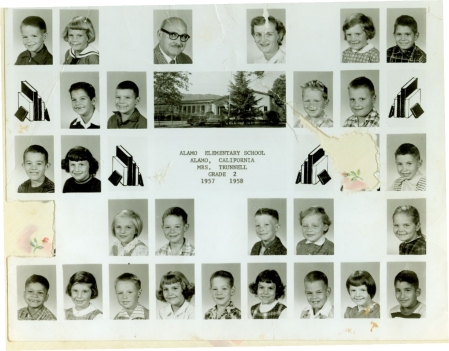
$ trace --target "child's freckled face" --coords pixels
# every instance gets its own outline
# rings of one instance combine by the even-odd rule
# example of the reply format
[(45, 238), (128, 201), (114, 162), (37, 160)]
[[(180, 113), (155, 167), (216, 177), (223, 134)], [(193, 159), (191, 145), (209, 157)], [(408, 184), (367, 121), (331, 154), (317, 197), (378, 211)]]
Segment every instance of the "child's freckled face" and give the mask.
[(257, 295), (260, 300), (262, 304), (269, 304), (275, 301), (276, 289), (276, 285), (273, 283), (259, 282), (258, 284)]
[(397, 281), (395, 285), (395, 295), (397, 300), (402, 307), (407, 308), (414, 307), (417, 303), (417, 299), (421, 292), (419, 288), (417, 290), (414, 286), (407, 282), (401, 282)]
[(254, 39), (260, 51), (264, 53), (271, 54), (276, 54), (279, 49), (278, 39), (280, 41), (280, 36), (276, 30), (276, 25), (270, 22), (269, 21), (268, 26), (266, 24), (260, 25), (254, 25)]
[(419, 33), (414, 34), (412, 30), (410, 27), (406, 26), (398, 25), (394, 34), (396, 42), (400, 49), (404, 50), (408, 49), (414, 45), (419, 36)]
[(84, 90), (80, 89), (81, 90), (75, 90), (71, 92), (72, 107), (75, 112), (82, 117), (90, 117), (93, 115), (95, 108), (96, 100), (95, 96), (92, 100), (90, 98)]
[(26, 25), (21, 25), (21, 31), (24, 47), (33, 54), (32, 55), (37, 53), (42, 49), (47, 36), (47, 34), (37, 27)]
[(115, 288), (116, 290), (116, 294), (119, 304), (126, 310), (133, 311), (136, 307), (138, 303), (139, 297), (141, 290), (138, 290), (136, 284), (132, 281), (118, 281)]
[(188, 230), (189, 224), (184, 224), (183, 220), (181, 216), (169, 215), (164, 219), (164, 223), (162, 226), (165, 236), (171, 243), (178, 244), (182, 243), (184, 239), (184, 233)]
[(120, 113), (127, 115), (129, 115), (133, 113), (135, 108), (138, 104), (139, 100), (138, 96), (137, 99), (134, 92), (132, 89), (117, 89), (116, 92), (115, 99), (115, 103), (116, 107)]
[(375, 100), (375, 96), (373, 96), (369, 89), (365, 87), (360, 87), (358, 88), (349, 88), (349, 95), (350, 107), (355, 116), (362, 117), (366, 117), (373, 109)]
[(328, 225), (323, 224), (322, 216), (318, 214), (312, 214), (303, 218), (302, 223), (302, 231), (304, 238), (312, 242), (316, 242), (324, 235), (324, 231), (328, 230)]
[(181, 283), (177, 282), (173, 284), (163, 285), (163, 295), (165, 300), (171, 305), (173, 305), (177, 307), (181, 307), (184, 303), (185, 299), (182, 293), (182, 288)]
[(79, 311), (84, 309), (88, 307), (89, 306), (92, 293), (91, 288), (91, 284), (83, 283), (77, 283), (72, 286), (71, 291), (71, 297), (76, 309)]
[(41, 153), (31, 152), (26, 152), (25, 159), (23, 165), (27, 175), (31, 181), (38, 183), (43, 183), (45, 176), (45, 171), (49, 168), (50, 164), (45, 161), (45, 155)]
[(367, 41), (367, 37), (366, 33), (362, 27), (361, 28), (360, 24), (356, 24), (356, 25), (346, 30), (346, 40), (352, 49), (357, 50), (359, 50), (363, 48), (368, 44)]
[(364, 308), (368, 307), (372, 304), (372, 300), (365, 285), (357, 286), (353, 286), (351, 285), (349, 289), (350, 296), (353, 302), (357, 304), (359, 306)]
[(85, 30), (81, 30), (69, 29), (68, 32), (68, 42), (75, 52), (79, 53), (85, 49), (88, 45), (89, 43), (87, 34)]
[(137, 231), (132, 220), (130, 218), (126, 217), (117, 217), (115, 221), (115, 235), (120, 242), (121, 242), (122, 246), (126, 246), (128, 243), (132, 241), (137, 234)]
[(235, 289), (232, 287), (230, 285), (229, 279), (221, 277), (215, 277), (212, 281), (210, 290), (212, 297), (217, 305), (220, 306), (226, 307), (230, 304), (231, 299), (235, 292)]
[(264, 214), (255, 216), (255, 226), (256, 232), (259, 238), (265, 243), (270, 243), (275, 239), (277, 231), (279, 230), (279, 225), (276, 219), (270, 215)]
[(69, 161), (69, 171), (71, 175), (77, 182), (81, 182), (86, 180), (90, 177), (89, 170), (89, 163), (86, 159), (82, 161)]
[(48, 299), (49, 296), (46, 288), (41, 284), (37, 282), (35, 283), (31, 283), (27, 285), (25, 290), (24, 293), (24, 297), (25, 301), (29, 307), (34, 308), (38, 308), (44, 304)]
[(322, 117), (325, 114), (324, 109), (327, 105), (328, 101), (323, 98), (321, 91), (314, 89), (308, 88), (303, 91), (303, 105), (306, 112), (309, 117), (316, 118)]
[(316, 311), (320, 310), (324, 305), (326, 303), (327, 299), (330, 294), (330, 288), (328, 288), (322, 280), (311, 282), (305, 282), (305, 292), (307, 299), (309, 303), (314, 309)]
[(397, 238), (402, 241), (407, 242), (414, 240), (419, 237), (417, 232), (420, 228), (420, 224), (415, 224), (412, 217), (405, 213), (397, 213), (393, 219), (393, 230)]
[(403, 177), (408, 180), (412, 179), (415, 176), (422, 164), (422, 160), (417, 159), (414, 155), (408, 154), (404, 154), (406, 155), (397, 155), (396, 158), (396, 164), (398, 173)]

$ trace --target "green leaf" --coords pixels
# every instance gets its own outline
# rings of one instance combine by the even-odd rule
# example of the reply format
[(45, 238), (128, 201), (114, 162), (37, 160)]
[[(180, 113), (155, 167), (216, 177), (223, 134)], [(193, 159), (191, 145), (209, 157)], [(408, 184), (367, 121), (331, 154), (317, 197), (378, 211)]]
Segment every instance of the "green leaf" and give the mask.
[(357, 172), (358, 175), (360, 175), (360, 169), (358, 169)]
[(43, 246), (38, 246), (37, 249), (43, 249)]
[(33, 241), (31, 239), (30, 241), (30, 245), (33, 247), (35, 247), (35, 245)]
[(34, 241), (37, 245), (37, 240), (38, 239), (34, 238)]

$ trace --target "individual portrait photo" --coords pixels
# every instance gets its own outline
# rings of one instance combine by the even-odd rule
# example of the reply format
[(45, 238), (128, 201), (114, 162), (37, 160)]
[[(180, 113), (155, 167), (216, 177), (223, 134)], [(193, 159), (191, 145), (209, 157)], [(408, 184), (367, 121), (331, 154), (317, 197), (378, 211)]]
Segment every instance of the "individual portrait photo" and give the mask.
[(146, 77), (146, 72), (107, 72), (107, 113), (108, 117), (107, 124), (107, 129), (147, 129), (147, 100)]
[(393, 191), (426, 191), (426, 134), (389, 134), (387, 137), (387, 174), (388, 190)]
[(67, 65), (99, 64), (99, 44), (100, 40), (99, 25), (99, 10), (89, 8), (87, 9), (65, 9), (59, 11), (60, 19), (60, 63)]
[(157, 249), (156, 256), (195, 256), (195, 222), (194, 199), (155, 199), (155, 238), (156, 242), (155, 246)]
[(102, 264), (71, 264), (62, 266), (63, 271), (64, 303), (65, 320), (99, 320), (103, 319), (103, 299), (102, 268)]
[(148, 256), (148, 199), (115, 199), (113, 200), (108, 200), (108, 209), (109, 247), (108, 251), (110, 256)]
[(195, 273), (194, 264), (156, 264), (156, 297), (157, 319), (164, 319), (191, 320), (195, 319)]
[(380, 291), (380, 267), (379, 262), (353, 262), (349, 263), (341, 263), (341, 312), (343, 318), (360, 318), (371, 319), (380, 318), (380, 307), (379, 303), (380, 299), (379, 295)]
[(286, 216), (287, 212), (287, 206), (286, 199), (248, 199), (248, 214), (247, 218), (248, 228), (248, 253), (253, 256), (264, 255), (287, 255), (287, 220)]
[(387, 199), (387, 253), (391, 255), (426, 255), (426, 198), (418, 199)]
[(53, 65), (53, 32), (52, 9), (13, 9), (13, 55), (12, 59), (15, 65)]
[(285, 263), (268, 263), (248, 263), (248, 269), (247, 273), (248, 283), (248, 319), (286, 319), (288, 314), (286, 303), (286, 286), (287, 268)]
[(110, 319), (117, 320), (149, 320), (149, 272), (147, 264), (109, 264), (109, 297)]
[(62, 158), (61, 163), (62, 173), (61, 180), (63, 184), (62, 193), (97, 193), (101, 192), (101, 187), (100, 150), (100, 136), (78, 136), (80, 135), (61, 136), (61, 154)]
[(66, 129), (99, 129), (101, 125), (99, 87), (99, 72), (62, 72), (60, 80), (60, 100), (61, 122), (61, 128)]
[(294, 199), (294, 231), (295, 255), (334, 255), (335, 250), (334, 239), (334, 199), (316, 199)]
[(266, 9), (247, 9), (247, 18), (247, 63), (264, 64), (286, 64), (286, 9)]
[(31, 321), (57, 321), (57, 316), (56, 269), (56, 265), (27, 265), (25, 266), (17, 266), (17, 316), (18, 320)]
[(426, 50), (427, 50), (426, 43), (426, 20), (427, 10), (424, 8), (391, 8), (387, 10), (387, 31), (386, 35), (387, 41), (387, 50), (386, 57), (387, 63), (427, 63)]
[[(379, 70), (352, 70), (350, 71), (341, 71), (341, 116), (340, 123), (342, 127), (379, 127), (381, 122), (379, 111)], [(385, 122), (386, 116), (382, 116)]]
[(333, 127), (334, 123), (333, 112), (333, 72), (294, 72), (294, 128), (303, 128), (299, 115), (303, 117), (314, 126), (318, 128), (328, 128)]
[(295, 318), (306, 319), (333, 319), (335, 314), (334, 307), (334, 264), (330, 262), (328, 263), (294, 263), (294, 272), (295, 290), (294, 295), (295, 305)]
[(340, 42), (342, 53), (342, 63), (380, 63), (379, 40), (380, 33), (379, 22), (379, 9), (349, 9), (345, 8), (340, 10), (341, 36)]
[(171, 9), (167, 10), (153, 10), (153, 38), (154, 48), (153, 52), (154, 58), (154, 64), (193, 64), (193, 45), (192, 14), (192, 10), (186, 10)]
[(147, 187), (149, 181), (148, 168), (148, 142), (146, 137), (119, 137), (116, 136), (108, 138), (107, 161), (107, 167), (106, 171), (108, 179), (108, 191), (115, 192), (131, 191), (135, 193), (141, 192), (146, 183)]
[(34, 193), (42, 194), (55, 193), (54, 174), (54, 136), (46, 136), (34, 135), (33, 137), (25, 136), (14, 136), (15, 160), (15, 178), (18, 193), (23, 193), (27, 194)]
[(218, 320), (241, 319), (241, 275), (240, 264), (236, 263), (225, 263), (221, 264), (202, 264), (202, 295), (203, 299), (202, 308), (203, 319), (210, 320)]
[(426, 262), (387, 262), (387, 300), (389, 313), (388, 317), (393, 318), (410, 318), (417, 319), (426, 317)]

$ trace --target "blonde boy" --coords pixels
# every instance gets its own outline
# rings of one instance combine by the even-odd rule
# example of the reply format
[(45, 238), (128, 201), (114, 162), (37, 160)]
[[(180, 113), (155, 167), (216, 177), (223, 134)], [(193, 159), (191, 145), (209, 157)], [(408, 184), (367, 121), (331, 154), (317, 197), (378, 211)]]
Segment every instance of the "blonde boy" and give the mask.
[(328, 298), (331, 292), (331, 289), (328, 285), (328, 278), (323, 272), (317, 271), (309, 272), (304, 279), (305, 293), (310, 306), (305, 307), (302, 311), (300, 319), (323, 319), (334, 318), (334, 307)]
[(251, 255), (287, 255), (287, 250), (277, 235), (276, 235), (280, 227), (279, 222), (279, 215), (276, 209), (262, 208), (255, 213), (255, 227), (257, 236), (262, 240), (255, 243), (251, 251)]
[(215, 306), (207, 311), (204, 318), (207, 319), (241, 319), (241, 313), (239, 309), (233, 306), (232, 297), (235, 293), (234, 279), (231, 273), (226, 271), (221, 270), (213, 273), (210, 279), (210, 292), (212, 297), (216, 304)]

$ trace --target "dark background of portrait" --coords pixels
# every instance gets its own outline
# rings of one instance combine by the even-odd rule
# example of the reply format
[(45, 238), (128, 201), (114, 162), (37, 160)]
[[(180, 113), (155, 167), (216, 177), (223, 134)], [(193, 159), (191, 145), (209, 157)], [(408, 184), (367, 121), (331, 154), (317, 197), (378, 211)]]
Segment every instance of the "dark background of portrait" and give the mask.
[(387, 49), (391, 47), (396, 46), (396, 42), (394, 34), (394, 25), (396, 20), (399, 16), (406, 15), (413, 17), (416, 21), (418, 25), (419, 38), (414, 42), (419, 48), (426, 52), (426, 9), (424, 8), (391, 8), (387, 10), (387, 31), (386, 35), (387, 41)]

